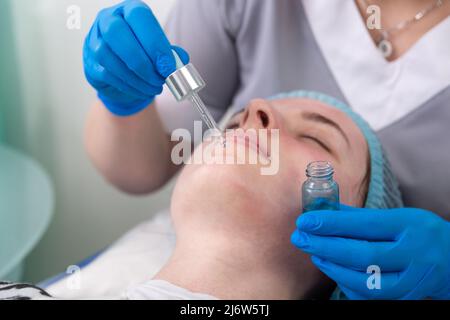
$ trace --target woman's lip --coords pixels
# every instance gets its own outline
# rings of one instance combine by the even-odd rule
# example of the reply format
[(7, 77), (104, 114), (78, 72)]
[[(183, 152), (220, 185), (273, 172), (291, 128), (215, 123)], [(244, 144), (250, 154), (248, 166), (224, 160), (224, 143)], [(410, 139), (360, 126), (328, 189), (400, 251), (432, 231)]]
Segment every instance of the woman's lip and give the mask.
[(259, 142), (259, 141), (258, 137), (252, 137), (248, 135), (244, 134), (238, 134), (234, 133), (232, 134), (226, 134), (225, 136), (225, 140), (227, 144), (229, 140), (232, 143), (236, 143), (245, 146), (245, 148), (252, 149), (253, 151), (267, 159), (269, 159), (270, 156), (268, 152)]

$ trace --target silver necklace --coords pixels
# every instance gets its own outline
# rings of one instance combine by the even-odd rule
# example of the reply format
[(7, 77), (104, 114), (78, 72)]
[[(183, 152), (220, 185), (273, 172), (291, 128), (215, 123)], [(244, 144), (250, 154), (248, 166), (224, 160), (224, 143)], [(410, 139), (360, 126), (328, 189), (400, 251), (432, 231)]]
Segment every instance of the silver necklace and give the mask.
[[(435, 3), (430, 5), (417, 13), (411, 18), (407, 20), (401, 22), (390, 28), (386, 29), (376, 29), (380, 35), (380, 39), (376, 40), (378, 49), (379, 49), (385, 58), (389, 58), (393, 53), (394, 49), (391, 40), (392, 35), (410, 27), (414, 23), (419, 21), (429, 14), (429, 13), (442, 6), (444, 0), (437, 0)], [(366, 0), (362, 0), (363, 5), (368, 9), (369, 5)]]

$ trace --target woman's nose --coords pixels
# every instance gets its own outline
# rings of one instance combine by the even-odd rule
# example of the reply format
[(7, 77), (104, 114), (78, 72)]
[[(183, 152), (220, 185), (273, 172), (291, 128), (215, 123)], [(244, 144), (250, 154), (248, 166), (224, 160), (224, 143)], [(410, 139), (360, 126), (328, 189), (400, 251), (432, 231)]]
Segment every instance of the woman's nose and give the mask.
[(240, 127), (244, 129), (248, 129), (252, 128), (257, 129), (272, 129), (277, 128), (277, 122), (274, 109), (266, 100), (260, 99), (256, 99), (251, 101), (247, 107), (241, 120)]

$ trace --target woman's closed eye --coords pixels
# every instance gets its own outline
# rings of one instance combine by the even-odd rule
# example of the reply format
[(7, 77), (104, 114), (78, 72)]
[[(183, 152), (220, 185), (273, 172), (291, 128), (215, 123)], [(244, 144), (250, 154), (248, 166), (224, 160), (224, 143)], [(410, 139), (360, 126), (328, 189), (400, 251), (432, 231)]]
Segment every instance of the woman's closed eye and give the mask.
[(303, 134), (302, 134), (298, 136), (300, 137), (298, 138), (303, 139), (307, 139), (312, 141), (322, 148), (323, 149), (329, 153), (332, 153), (332, 150), (328, 147), (329, 146), (320, 139), (311, 135)]

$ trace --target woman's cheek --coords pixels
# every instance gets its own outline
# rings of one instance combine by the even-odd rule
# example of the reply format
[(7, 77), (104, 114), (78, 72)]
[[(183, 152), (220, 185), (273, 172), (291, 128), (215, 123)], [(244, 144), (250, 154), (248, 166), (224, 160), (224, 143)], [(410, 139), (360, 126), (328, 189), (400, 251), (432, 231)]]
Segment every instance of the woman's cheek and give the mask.
[(315, 146), (311, 143), (294, 140), (286, 142), (286, 152), (281, 152), (282, 157), (286, 156), (285, 165), (289, 167), (290, 172), (301, 171), (304, 176), (307, 165), (312, 162), (317, 161), (329, 161), (333, 164), (334, 160), (333, 157), (319, 146)]
[(282, 161), (282, 167), (279, 172), (277, 179), (280, 185), (278, 190), (283, 190), (280, 196), (283, 197), (283, 203), (285, 207), (289, 212), (296, 211), (300, 210), (301, 206), (301, 191), (302, 185), (306, 179), (305, 171), (307, 163), (304, 159), (305, 155), (297, 153), (293, 153), (288, 156)]
[(355, 206), (359, 205), (358, 196), (357, 192), (356, 187), (353, 181), (355, 180), (353, 176), (348, 175), (343, 168), (338, 166), (339, 167), (335, 167), (334, 179), (339, 186), (339, 190), (340, 202), (348, 205)]

